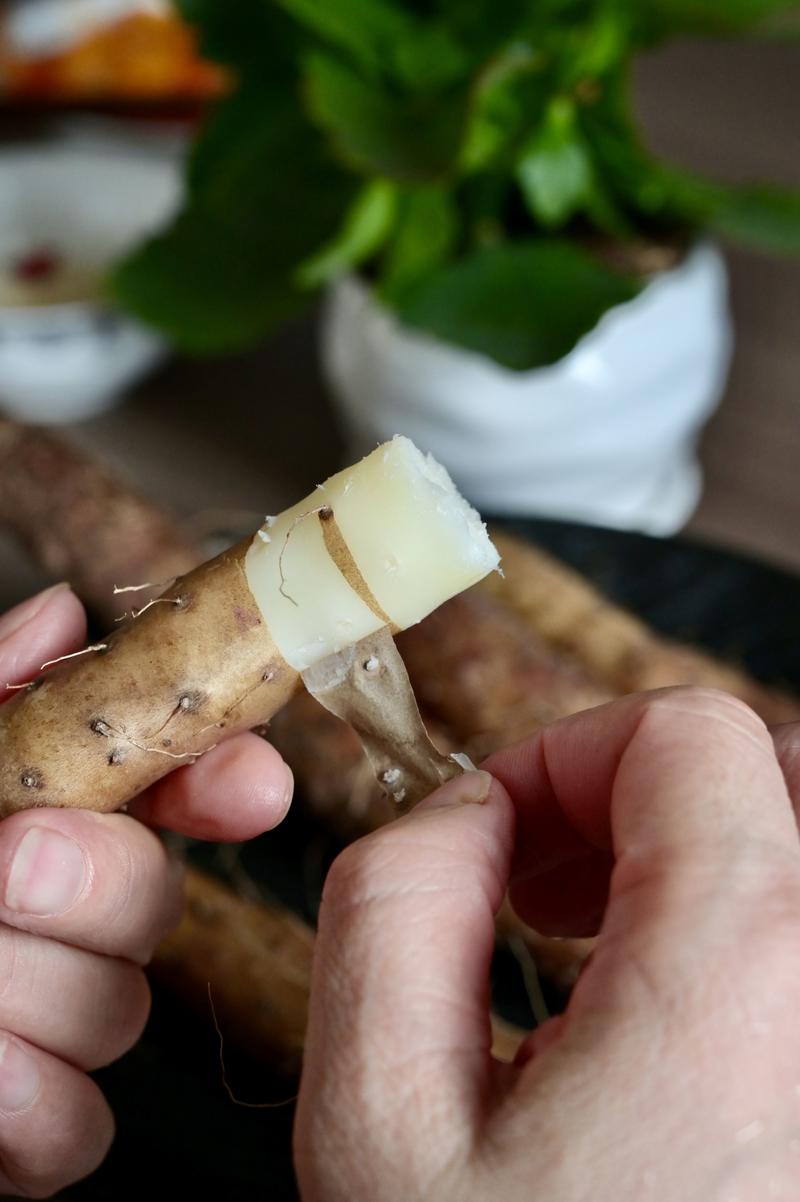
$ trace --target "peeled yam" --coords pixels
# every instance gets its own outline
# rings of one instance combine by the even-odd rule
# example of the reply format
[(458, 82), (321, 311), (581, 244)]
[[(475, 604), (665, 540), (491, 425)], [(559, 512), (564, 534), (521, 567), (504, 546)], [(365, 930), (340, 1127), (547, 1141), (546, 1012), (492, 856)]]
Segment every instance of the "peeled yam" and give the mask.
[(300, 686), (300, 672), (383, 628), (403, 630), (498, 566), (498, 556), (477, 513), (461, 498), (444, 469), (400, 436), (331, 479), (295, 507), (267, 521), (255, 535), (183, 577), (93, 648), (44, 668), (34, 680), (22, 683), (15, 697), (0, 709), (0, 816), (32, 806), (78, 807), (104, 811), (119, 809), (146, 786), (237, 732), (266, 723)]

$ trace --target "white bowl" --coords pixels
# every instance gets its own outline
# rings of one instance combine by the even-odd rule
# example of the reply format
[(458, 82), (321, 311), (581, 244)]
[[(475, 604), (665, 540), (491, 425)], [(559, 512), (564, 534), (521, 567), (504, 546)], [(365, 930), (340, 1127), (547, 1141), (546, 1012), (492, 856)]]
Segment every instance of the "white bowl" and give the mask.
[[(38, 246), (51, 246), (70, 260), (100, 273), (134, 244), (162, 226), (176, 210), (182, 190), (179, 160), (126, 149), (46, 144), (0, 151), (0, 260), (6, 262)], [(30, 306), (0, 305), (0, 410), (29, 421), (54, 422), (80, 419), (105, 409), (167, 353), (163, 339), (101, 300), (78, 300), (73, 302)]]

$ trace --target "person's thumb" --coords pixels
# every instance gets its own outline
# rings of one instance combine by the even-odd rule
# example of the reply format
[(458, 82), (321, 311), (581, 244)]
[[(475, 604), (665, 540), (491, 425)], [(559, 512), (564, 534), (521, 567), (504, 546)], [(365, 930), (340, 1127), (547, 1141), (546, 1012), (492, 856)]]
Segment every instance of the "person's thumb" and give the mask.
[[(453, 1155), (453, 1139), (470, 1140), (480, 1109), (480, 1099), (490, 1070), (489, 969), (494, 941), (494, 915), (506, 890), (513, 830), (513, 811), (505, 790), (484, 771), (454, 778), (405, 817), (347, 848), (333, 865), (324, 891), (315, 956), (310, 1019), (297, 1125), (297, 1162), (306, 1197), (315, 1198), (313, 1165), (326, 1163), (329, 1182), (336, 1179), (336, 1166), (369, 1165), (370, 1180), (384, 1182), (393, 1169), (384, 1161), (387, 1145), (403, 1170), (403, 1180), (433, 1180), (438, 1165)], [(326, 1198), (363, 1196), (349, 1179), (341, 1191)]]
[[(767, 729), (745, 705), (723, 694), (704, 690), (670, 690), (628, 700), (571, 720), (548, 731), (552, 786), (563, 797), (574, 765), (581, 764), (579, 780), (591, 780), (595, 827), (600, 829), (600, 798), (605, 794), (614, 862), (606, 910), (592, 959), (579, 980), (557, 1033), (559, 1045), (577, 1043), (585, 1052), (602, 1044), (618, 1049), (633, 1064), (645, 1045), (658, 1046), (664, 1031), (700, 1032), (712, 1024), (721, 1040), (740, 1041), (742, 1006), (729, 1004), (732, 989), (742, 994), (745, 1007), (760, 1009), (767, 1023), (769, 1010), (797, 992), (800, 921), (800, 844), (788, 791)], [(533, 1036), (520, 1058), (542, 1050), (542, 1036)], [(527, 1070), (533, 1077), (539, 1071), (535, 1059)]]

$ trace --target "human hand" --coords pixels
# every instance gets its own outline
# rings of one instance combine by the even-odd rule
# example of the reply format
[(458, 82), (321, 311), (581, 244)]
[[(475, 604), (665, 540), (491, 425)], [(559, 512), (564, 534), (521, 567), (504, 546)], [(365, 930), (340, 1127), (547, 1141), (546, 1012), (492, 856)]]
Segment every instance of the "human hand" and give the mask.
[[(772, 737), (744, 704), (714, 691), (680, 689), (633, 697), (569, 718), (487, 761), (488, 772), (457, 777), (405, 818), (346, 849), (331, 869), (320, 914), (308, 1042), (296, 1127), (296, 1162), (304, 1202), (528, 1202), (535, 1197), (560, 1202), (758, 1202), (799, 1197), (800, 1189), (800, 843), (786, 780), (800, 796), (800, 733), (789, 726)], [(535, 929), (554, 934), (601, 934), (564, 1015), (551, 1019), (525, 1041), (513, 1066), (496, 1063), (490, 1056), (488, 972), (494, 937), (493, 917), (510, 882), (514, 907)]]
[[(137, 1041), (147, 1017), (150, 995), (142, 968), (162, 936), (179, 919), (182, 871), (144, 822), (202, 838), (244, 840), (276, 825), (284, 815), (291, 797), (292, 778), (276, 751), (249, 733), (232, 739), (153, 786), (130, 806), (128, 815), (37, 809), (17, 813), (0, 823), (0, 1193), (44, 1198), (91, 1171), (105, 1155), (113, 1134), (113, 1119), (102, 1094), (86, 1073), (117, 1058)], [(35, 597), (0, 618), (0, 682), (29, 680), (44, 662), (85, 646), (86, 626), (82, 606), (66, 586), (59, 586)]]

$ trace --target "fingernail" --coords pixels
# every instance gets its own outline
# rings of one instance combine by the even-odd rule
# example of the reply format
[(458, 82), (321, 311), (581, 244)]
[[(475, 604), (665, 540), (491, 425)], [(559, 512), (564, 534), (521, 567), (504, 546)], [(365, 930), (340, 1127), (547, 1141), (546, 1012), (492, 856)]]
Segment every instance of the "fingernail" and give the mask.
[(5, 905), (16, 912), (39, 916), (55, 916), (63, 913), (75, 903), (84, 888), (87, 875), (87, 866), (82, 849), (72, 838), (47, 828), (36, 826), (29, 829), (20, 841), (15, 851), (6, 886)]
[(39, 1070), (32, 1056), (15, 1041), (7, 1036), (0, 1036), (0, 1111), (7, 1113), (19, 1112), (28, 1108), (35, 1099), (40, 1089), (41, 1081)]
[(286, 776), (286, 780), (283, 801), (285, 808), (288, 809), (293, 798), (295, 785), (294, 775), (290, 767), (285, 764)]
[(492, 776), (485, 771), (478, 770), (462, 773), (449, 781), (439, 789), (431, 796), (430, 805), (437, 808), (446, 807), (455, 807), (472, 804), (482, 805), (486, 802), (493, 782)]
[(0, 618), (0, 639), (4, 639), (15, 633), (18, 629), (37, 615), (46, 606), (53, 595), (70, 587), (68, 583), (62, 582), (51, 587), (27, 599), (10, 610)]

